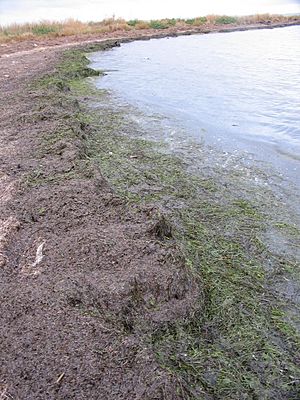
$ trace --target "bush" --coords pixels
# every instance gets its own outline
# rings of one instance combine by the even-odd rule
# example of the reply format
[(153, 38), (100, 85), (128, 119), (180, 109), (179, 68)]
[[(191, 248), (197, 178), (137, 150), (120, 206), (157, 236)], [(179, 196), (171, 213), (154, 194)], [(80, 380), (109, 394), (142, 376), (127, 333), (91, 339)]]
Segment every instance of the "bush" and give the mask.
[(166, 19), (165, 22), (168, 26), (175, 26), (177, 22), (177, 19), (173, 18), (171, 19)]
[(167, 22), (160, 20), (151, 20), (150, 23), (150, 28), (155, 29), (167, 29), (169, 27), (167, 23)]
[(219, 16), (221, 17), (217, 17), (215, 21), (216, 24), (233, 24), (237, 22), (237, 18), (229, 16)]
[(193, 25), (195, 21), (195, 18), (191, 18), (193, 19), (186, 19), (184, 22), (189, 25)]
[(36, 35), (46, 35), (50, 33), (54, 33), (58, 30), (53, 26), (47, 25), (37, 25), (32, 27), (32, 33)]
[(207, 18), (205, 17), (196, 17), (198, 18), (186, 19), (184, 22), (189, 25), (198, 26), (205, 24), (207, 22)]
[(138, 19), (135, 19), (127, 21), (127, 24), (130, 26), (135, 27), (139, 22), (139, 20)]

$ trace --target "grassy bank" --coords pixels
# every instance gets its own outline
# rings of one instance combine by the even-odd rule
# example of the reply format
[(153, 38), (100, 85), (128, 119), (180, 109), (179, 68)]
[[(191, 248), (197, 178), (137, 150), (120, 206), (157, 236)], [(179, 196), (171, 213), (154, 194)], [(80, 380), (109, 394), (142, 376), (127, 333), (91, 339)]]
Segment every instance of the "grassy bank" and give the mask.
[(108, 33), (119, 31), (144, 30), (148, 29), (161, 30), (170, 28), (187, 29), (193, 27), (202, 27), (208, 29), (212, 29), (217, 26), (227, 25), (240, 26), (255, 24), (261, 24), (284, 23), (299, 21), (300, 16), (290, 16), (263, 14), (247, 16), (240, 17), (211, 15), (186, 19), (177, 18), (157, 20), (145, 21), (136, 19), (128, 21), (121, 19), (112, 18), (97, 22), (90, 22), (86, 23), (71, 19), (61, 22), (43, 21), (39, 23), (15, 24), (0, 27), (0, 43), (7, 43), (13, 41), (20, 41), (34, 39), (64, 37), (78, 35), (89, 35)]
[[(107, 93), (93, 88), (85, 77), (98, 74), (89, 68), (84, 51), (102, 50), (104, 46), (89, 46), (82, 50), (68, 51), (53, 75), (46, 76), (37, 82), (39, 95), (47, 101), (47, 107), (53, 103), (61, 103), (61, 122), (56, 131), (45, 133), (41, 142), (41, 153), (57, 151), (58, 144), (67, 140), (81, 140), (84, 152), (71, 174), (92, 174), (93, 166), (99, 166), (102, 174), (117, 193), (129, 203), (160, 210), (156, 232), (158, 241), (174, 242), (190, 274), (198, 282), (199, 292), (198, 305), (188, 318), (156, 328), (148, 327), (144, 345), (153, 348), (161, 365), (178, 378), (178, 397), (188, 399), (298, 399), (300, 395), (300, 373), (299, 362), (300, 338), (297, 329), (299, 322), (295, 316), (299, 306), (275, 288), (279, 282), (298, 280), (298, 264), (296, 259), (272, 252), (264, 238), (269, 229), (286, 234), (288, 239), (296, 243), (299, 238), (299, 230), (274, 216), (280, 214), (274, 208), (272, 196), (263, 189), (255, 188), (256, 196), (252, 196), (246, 191), (238, 194), (229, 188), (240, 184), (244, 180), (233, 175), (227, 176), (225, 187), (223, 176), (209, 176), (188, 172), (185, 161), (170, 152), (166, 145), (146, 140), (147, 133), (129, 118), (130, 111), (114, 104)], [(28, 177), (26, 184), (37, 185), (42, 183), (38, 178)], [(51, 179), (69, 179), (67, 175), (51, 176)], [(43, 115), (39, 110), (37, 117)]]

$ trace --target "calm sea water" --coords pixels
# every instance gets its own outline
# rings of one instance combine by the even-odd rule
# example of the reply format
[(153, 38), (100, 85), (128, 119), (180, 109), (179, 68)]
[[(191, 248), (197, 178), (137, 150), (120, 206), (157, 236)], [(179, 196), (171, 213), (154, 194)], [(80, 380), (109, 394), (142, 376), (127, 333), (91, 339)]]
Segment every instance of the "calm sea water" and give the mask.
[(96, 82), (99, 87), (109, 89), (127, 102), (148, 112), (159, 113), (166, 116), (176, 124), (185, 127), (186, 134), (227, 151), (245, 151), (252, 154), (255, 160), (266, 162), (293, 184), (299, 185), (300, 181), (300, 25), (289, 28), (191, 36), (174, 38), (132, 42), (106, 52), (92, 54), (92, 67), (106, 71), (107, 75)]

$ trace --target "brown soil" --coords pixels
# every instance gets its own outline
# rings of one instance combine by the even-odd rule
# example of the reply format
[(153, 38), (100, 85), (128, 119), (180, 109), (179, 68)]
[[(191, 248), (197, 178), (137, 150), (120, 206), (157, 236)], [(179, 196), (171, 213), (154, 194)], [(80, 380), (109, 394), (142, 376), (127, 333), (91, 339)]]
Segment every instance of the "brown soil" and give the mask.
[[(0, 155), (1, 159), (0, 186), (1, 225), (0, 232), (0, 289), (1, 293), (0, 316), (1, 357), (0, 366), (0, 399), (172, 399), (181, 398), (176, 389), (178, 385), (173, 376), (159, 367), (151, 348), (151, 334), (160, 328), (190, 313), (198, 295), (197, 287), (188, 277), (170, 238), (158, 238), (156, 234), (159, 218), (155, 209), (130, 208), (117, 197), (96, 169), (88, 174), (77, 173), (77, 163), (81, 156), (83, 146), (79, 140), (64, 140), (57, 152), (41, 152), (41, 143), (44, 136), (55, 128), (56, 118), (36, 118), (40, 97), (38, 90), (32, 90), (28, 85), (32, 80), (54, 68), (62, 54), (54, 49), (41, 52), (17, 53), (0, 59), (1, 75)], [(42, 112), (52, 116), (61, 105), (48, 104)], [(53, 175), (68, 177), (54, 181), (46, 180)], [(31, 184), (32, 177), (42, 177), (40, 184)]]

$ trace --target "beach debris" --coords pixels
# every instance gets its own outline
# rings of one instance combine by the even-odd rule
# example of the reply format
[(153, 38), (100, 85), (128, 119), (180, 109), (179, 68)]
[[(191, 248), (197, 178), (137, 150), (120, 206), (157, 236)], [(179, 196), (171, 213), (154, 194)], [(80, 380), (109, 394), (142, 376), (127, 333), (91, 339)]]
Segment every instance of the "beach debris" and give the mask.
[(42, 242), (38, 247), (36, 253), (36, 257), (34, 263), (32, 265), (33, 268), (37, 266), (42, 261), (44, 257), (43, 252), (43, 248), (45, 244), (45, 242)]
[(65, 375), (65, 372), (64, 372), (61, 374), (60, 375), (56, 381), (56, 384), (59, 384), (61, 382)]
[[(23, 272), (25, 276), (36, 276), (40, 274), (42, 269), (38, 268), (37, 268), (42, 261), (44, 257), (43, 251), (45, 243), (46, 243), (44, 240), (43, 242), (39, 244), (37, 248), (34, 262), (31, 264), (26, 264), (21, 268), (22, 274)], [(26, 258), (29, 256), (26, 254), (24, 254), (24, 257)]]

